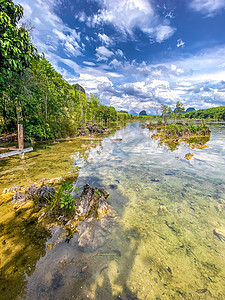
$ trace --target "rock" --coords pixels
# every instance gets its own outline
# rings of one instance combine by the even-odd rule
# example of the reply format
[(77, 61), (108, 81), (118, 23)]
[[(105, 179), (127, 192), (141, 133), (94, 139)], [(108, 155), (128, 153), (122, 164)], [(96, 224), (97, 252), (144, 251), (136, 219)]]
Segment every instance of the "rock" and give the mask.
[(26, 195), (20, 192), (16, 192), (14, 196), (13, 197), (12, 203), (14, 204), (21, 203), (25, 202), (26, 200)]
[(3, 191), (3, 194), (10, 193), (10, 192), (14, 192), (21, 191), (21, 187), (17, 185), (15, 185), (7, 189), (6, 187)]
[(38, 196), (38, 192), (39, 188), (34, 184), (31, 184), (28, 189), (27, 192), (27, 198), (29, 199), (33, 199)]
[(167, 206), (161, 205), (158, 210), (158, 215), (163, 216), (167, 214), (168, 212), (167, 208), (165, 207)]
[(225, 242), (225, 229), (214, 229), (213, 232), (214, 235), (221, 241)]
[(159, 182), (159, 179), (158, 178), (154, 178), (149, 181), (153, 182)]
[(217, 212), (223, 212), (224, 209), (225, 211), (225, 204), (218, 204), (214, 206), (216, 207), (215, 208)]
[(89, 121), (87, 122), (86, 123), (84, 128), (83, 126), (80, 130), (79, 134), (80, 136), (84, 136), (90, 134), (99, 133), (103, 133), (108, 129), (106, 128), (103, 129), (101, 128), (96, 124), (92, 124), (92, 123), (93, 122)]
[(94, 214), (101, 215), (107, 210), (108, 206), (106, 202), (106, 200), (109, 195), (107, 191), (106, 192), (104, 188), (92, 188), (87, 184), (83, 187), (83, 191), (80, 197), (80, 200), (76, 203), (76, 207), (77, 215), (83, 217), (87, 215)]
[(189, 135), (190, 130), (188, 128), (184, 128), (183, 131), (183, 135), (187, 135), (185, 136)]
[(115, 190), (117, 189), (117, 185), (111, 184), (109, 185), (110, 189)]
[(77, 228), (77, 239), (79, 250), (83, 252), (93, 252), (97, 250), (98, 249), (102, 249), (103, 246), (107, 243), (107, 239), (110, 239), (111, 233), (112, 235), (113, 228), (118, 225), (117, 221), (116, 221), (114, 212), (110, 211), (109, 212), (105, 217), (100, 219), (96, 218), (94, 218), (91, 216), (87, 218), (82, 222), (79, 222)]
[(37, 195), (39, 197), (39, 201), (44, 203), (48, 202), (48, 199), (49, 201), (54, 194), (55, 196), (56, 191), (55, 188), (48, 185), (44, 186), (40, 188), (38, 188)]
[(179, 137), (182, 137), (182, 133), (180, 131), (176, 131), (176, 135)]
[(79, 136), (85, 136), (89, 134), (89, 133), (85, 128), (81, 128), (79, 134)]
[(188, 160), (189, 160), (195, 155), (192, 153), (187, 153), (184, 158)]
[(98, 127), (98, 125), (96, 124), (93, 125), (89, 124), (86, 128), (88, 129), (90, 133), (104, 133), (105, 130)]

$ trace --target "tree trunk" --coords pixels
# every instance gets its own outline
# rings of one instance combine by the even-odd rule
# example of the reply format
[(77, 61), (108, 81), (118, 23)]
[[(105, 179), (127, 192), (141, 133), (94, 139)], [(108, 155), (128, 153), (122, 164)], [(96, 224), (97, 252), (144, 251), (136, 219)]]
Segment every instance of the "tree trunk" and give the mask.
[(45, 96), (45, 121), (47, 121), (47, 108), (48, 110), (47, 105), (47, 93)]

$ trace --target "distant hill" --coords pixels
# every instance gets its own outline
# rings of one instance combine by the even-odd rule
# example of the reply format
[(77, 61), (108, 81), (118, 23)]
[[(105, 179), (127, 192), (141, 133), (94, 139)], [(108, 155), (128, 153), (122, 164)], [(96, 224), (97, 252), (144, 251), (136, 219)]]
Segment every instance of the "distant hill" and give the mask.
[(195, 111), (195, 108), (191, 107), (189, 107), (188, 109), (187, 107), (186, 113), (193, 111)]
[(145, 110), (142, 110), (139, 114), (139, 116), (147, 116), (147, 114)]
[(206, 109), (202, 109), (193, 111), (186, 113), (185, 112), (185, 117), (188, 118), (204, 119), (208, 119), (221, 120), (225, 121), (225, 106), (219, 106), (221, 107), (217, 107)]
[(123, 113), (127, 113), (128, 115), (128, 112), (124, 110), (121, 110), (118, 112)]

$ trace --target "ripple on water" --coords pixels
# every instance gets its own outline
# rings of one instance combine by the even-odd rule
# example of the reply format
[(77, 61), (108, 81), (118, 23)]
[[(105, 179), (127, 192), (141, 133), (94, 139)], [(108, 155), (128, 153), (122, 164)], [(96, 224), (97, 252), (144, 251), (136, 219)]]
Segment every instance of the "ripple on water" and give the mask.
[(210, 148), (192, 150), (198, 155), (198, 159), (192, 158), (188, 164), (183, 158), (188, 149), (181, 145), (173, 152), (165, 151), (162, 145), (157, 148), (157, 141), (151, 140), (146, 131), (141, 129), (139, 123), (132, 123), (115, 134), (114, 138), (123, 137), (121, 142), (102, 141), (101, 146), (89, 148), (86, 157), (87, 164), (82, 165), (76, 186), (81, 186), (85, 183), (102, 186), (110, 191), (109, 202), (111, 206), (111, 212), (101, 220), (89, 219), (79, 225), (77, 233), (66, 243), (66, 237), (61, 233), (52, 237), (51, 243), (57, 240), (52, 249), (46, 250), (46, 254), (38, 260), (35, 268), (27, 278), (27, 299), (87, 299), (224, 299), (225, 295), (224, 281), (225, 277), (225, 243), (220, 234), (225, 231), (225, 188), (224, 175), (225, 169), (221, 159), (225, 154), (225, 149), (222, 143), (217, 143), (225, 133), (225, 128), (216, 129), (210, 128), (212, 132)]

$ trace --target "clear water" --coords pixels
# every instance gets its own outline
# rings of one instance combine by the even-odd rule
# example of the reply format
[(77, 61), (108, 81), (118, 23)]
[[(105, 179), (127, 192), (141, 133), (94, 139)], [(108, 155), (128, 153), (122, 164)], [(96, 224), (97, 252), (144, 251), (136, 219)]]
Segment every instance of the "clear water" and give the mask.
[[(209, 148), (193, 150), (181, 145), (173, 152), (169, 151), (163, 146), (158, 146), (158, 141), (151, 139), (149, 129), (141, 129), (140, 123), (131, 123), (110, 138), (122, 138), (122, 141), (105, 140), (95, 147), (86, 149), (86, 155), (81, 155), (76, 151), (65, 158), (71, 169), (80, 170), (76, 185), (81, 188), (85, 183), (95, 186), (101, 186), (110, 192), (109, 203), (111, 208), (107, 216), (99, 220), (91, 218), (79, 224), (77, 231), (69, 241), (66, 237), (66, 232), (61, 228), (51, 228), (51, 238), (44, 232), (39, 240), (40, 246), (36, 251), (38, 257), (32, 258), (32, 266), (28, 268), (29, 256), (20, 275), (20, 285), (17, 284), (19, 299), (146, 299), (225, 299), (225, 242), (214, 234), (214, 230), (225, 234), (225, 128), (223, 124), (211, 125), (212, 135), (208, 144)], [(194, 157), (189, 161), (183, 158), (188, 151), (194, 153)]]

